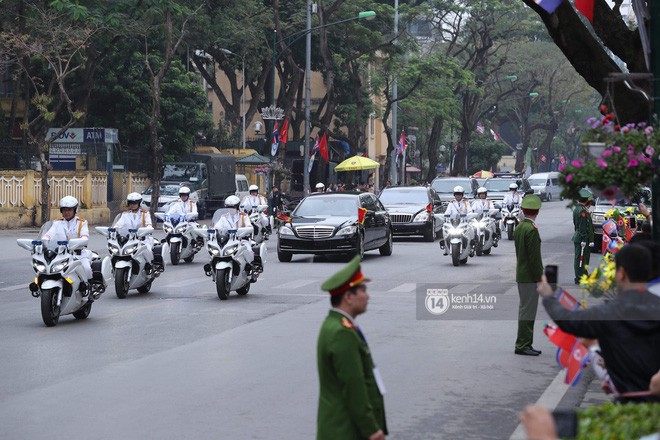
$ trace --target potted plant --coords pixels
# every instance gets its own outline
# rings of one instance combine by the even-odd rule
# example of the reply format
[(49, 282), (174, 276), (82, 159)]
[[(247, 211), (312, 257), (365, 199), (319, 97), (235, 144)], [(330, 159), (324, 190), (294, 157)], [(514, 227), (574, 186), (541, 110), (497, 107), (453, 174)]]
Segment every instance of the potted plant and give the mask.
[[(596, 195), (609, 199), (619, 198), (624, 196), (631, 197), (644, 185), (650, 185), (655, 172), (653, 161), (660, 151), (660, 135), (653, 127), (644, 122), (628, 124), (622, 127), (617, 124), (613, 114), (609, 113), (601, 118), (592, 118), (587, 121), (589, 128), (583, 139), (583, 150), (581, 156), (559, 167), (562, 189), (562, 197), (577, 201), (579, 190), (588, 186)], [(602, 105), (601, 110), (607, 112), (606, 108)]]

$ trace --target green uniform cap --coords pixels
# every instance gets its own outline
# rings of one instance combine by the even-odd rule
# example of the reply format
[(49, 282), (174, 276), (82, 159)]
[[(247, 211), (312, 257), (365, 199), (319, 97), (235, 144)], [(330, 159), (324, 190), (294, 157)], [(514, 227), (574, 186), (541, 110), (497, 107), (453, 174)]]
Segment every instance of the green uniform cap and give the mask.
[(541, 200), (539, 196), (532, 194), (528, 194), (530, 195), (525, 196), (522, 201), (521, 206), (523, 209), (538, 210), (540, 209), (542, 204)]
[(321, 289), (329, 292), (332, 296), (340, 294), (353, 287), (359, 284), (370, 281), (361, 273), (360, 264), (361, 260), (359, 256), (355, 256), (348, 264), (329, 278), (322, 284)]
[(581, 199), (592, 200), (593, 200), (593, 195), (591, 191), (585, 188), (584, 188), (579, 191), (579, 195)]

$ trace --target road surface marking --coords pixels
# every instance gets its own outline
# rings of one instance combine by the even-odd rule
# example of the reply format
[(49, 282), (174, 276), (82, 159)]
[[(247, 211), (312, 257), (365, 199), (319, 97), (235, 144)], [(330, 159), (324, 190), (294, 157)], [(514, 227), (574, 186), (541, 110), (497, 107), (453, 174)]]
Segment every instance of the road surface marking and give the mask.
[(273, 289), (295, 289), (303, 287), (309, 285), (309, 284), (318, 283), (318, 280), (314, 279), (300, 279), (302, 280), (297, 280), (288, 282), (277, 286), (273, 287)]
[(19, 285), (11, 286), (0, 288), (0, 291), (10, 291), (17, 290), (23, 288), (28, 289), (28, 284), (30, 283), (24, 283)]
[(387, 291), (389, 292), (411, 292), (416, 290), (417, 283), (404, 283), (389, 290)]

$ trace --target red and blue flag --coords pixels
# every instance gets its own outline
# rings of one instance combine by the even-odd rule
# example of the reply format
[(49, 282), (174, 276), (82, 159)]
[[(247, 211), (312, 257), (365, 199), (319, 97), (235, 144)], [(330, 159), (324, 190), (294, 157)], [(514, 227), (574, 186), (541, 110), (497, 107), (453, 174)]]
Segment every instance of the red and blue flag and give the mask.
[(279, 145), (279, 125), (278, 121), (275, 121), (272, 135), (271, 154), (274, 157), (277, 153)]
[(534, 0), (536, 4), (537, 4), (547, 12), (551, 14), (556, 10), (563, 1), (564, 0)]

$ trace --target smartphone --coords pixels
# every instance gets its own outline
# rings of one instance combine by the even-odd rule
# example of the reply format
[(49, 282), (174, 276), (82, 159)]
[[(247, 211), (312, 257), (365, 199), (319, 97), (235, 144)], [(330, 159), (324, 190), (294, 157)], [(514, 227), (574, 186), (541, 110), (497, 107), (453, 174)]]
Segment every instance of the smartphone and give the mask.
[(577, 436), (578, 426), (577, 414), (575, 410), (554, 410), (552, 414), (555, 424), (557, 432), (557, 436), (560, 438), (574, 438)]
[(558, 270), (558, 266), (556, 265), (546, 265), (545, 270), (545, 275), (549, 284), (550, 284), (554, 292), (555, 289), (556, 291), (557, 286)]
[(630, 228), (633, 229), (637, 229), (637, 224), (636, 217), (632, 216), (630, 217), (628, 217), (629, 225)]

